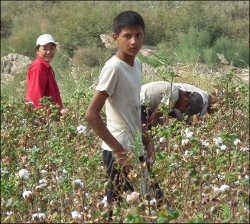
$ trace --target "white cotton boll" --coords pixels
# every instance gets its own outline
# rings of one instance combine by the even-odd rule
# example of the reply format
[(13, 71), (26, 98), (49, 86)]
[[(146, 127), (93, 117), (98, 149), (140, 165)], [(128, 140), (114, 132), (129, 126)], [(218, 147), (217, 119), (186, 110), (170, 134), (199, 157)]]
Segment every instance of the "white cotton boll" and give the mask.
[(32, 192), (30, 191), (24, 191), (22, 194), (23, 198), (26, 199), (33, 197), (32, 196)]
[(219, 188), (215, 186), (216, 187), (212, 187), (215, 194), (216, 193), (220, 193), (221, 192), (220, 188)]
[(82, 217), (82, 216), (79, 212), (75, 211), (72, 211), (71, 214), (73, 219), (81, 219)]
[(181, 145), (185, 146), (186, 145), (190, 142), (189, 141), (188, 139), (184, 139), (181, 141)]
[(219, 174), (218, 173), (218, 178), (221, 180), (225, 179), (225, 174), (223, 173)]
[(218, 145), (222, 144), (222, 138), (220, 137), (216, 138), (213, 139), (216, 145)]
[(40, 173), (41, 176), (44, 177), (46, 176), (48, 172), (45, 170), (41, 170)]
[(207, 151), (203, 150), (202, 151), (202, 156), (205, 156), (207, 153)]
[(108, 205), (107, 196), (104, 196), (103, 201), (102, 199), (102, 203), (105, 209), (106, 208), (107, 208), (109, 204)]
[(136, 192), (132, 192), (132, 193), (127, 195), (126, 200), (128, 204), (130, 204), (138, 200), (140, 194)]
[(234, 145), (237, 145), (241, 143), (242, 142), (238, 139), (235, 139), (234, 143), (233, 141)]
[(45, 214), (43, 213), (34, 213), (33, 215), (32, 213), (32, 218), (33, 220), (37, 219), (41, 220), (46, 218)]
[(87, 198), (88, 200), (89, 196), (89, 193), (86, 192), (85, 194), (85, 198)]
[(8, 216), (10, 216), (14, 214), (15, 213), (11, 211), (7, 211), (6, 214)]
[(102, 201), (103, 205), (105, 203), (107, 203), (107, 196), (104, 196), (103, 200)]
[(154, 197), (151, 201), (150, 199), (150, 205), (153, 206), (157, 204), (157, 202), (155, 198)]
[(249, 151), (249, 148), (247, 147), (242, 147), (241, 146), (240, 151), (245, 152)]
[(166, 142), (164, 141), (167, 140), (163, 137), (162, 137), (159, 139), (160, 143)]
[(29, 178), (29, 174), (28, 170), (24, 169), (21, 169), (18, 173), (19, 177), (22, 179), (28, 180), (27, 179)]
[(83, 129), (84, 127), (85, 126), (81, 125), (77, 127), (77, 131), (79, 131)]
[(185, 132), (187, 138), (191, 138), (193, 136), (193, 132), (191, 131), (189, 131), (188, 127), (187, 129), (186, 127)]
[(86, 134), (87, 130), (87, 127), (82, 125), (81, 125), (77, 127), (77, 130), (79, 134)]
[(176, 143), (173, 147), (174, 149), (178, 149), (179, 147), (178, 143), (177, 145)]
[(42, 187), (46, 187), (47, 185), (47, 180), (45, 179), (40, 179), (39, 182), (39, 186)]
[(84, 186), (83, 182), (79, 179), (77, 179), (73, 181), (73, 183), (75, 186), (82, 187)]
[(227, 185), (223, 185), (220, 187), (220, 191), (223, 192), (224, 192), (230, 189), (231, 188)]
[(207, 142), (202, 140), (201, 143), (201, 144), (206, 147), (210, 144)]
[(193, 132), (187, 132), (186, 135), (187, 138), (191, 138), (193, 136)]
[(139, 197), (140, 193), (136, 192), (132, 192), (131, 194), (134, 198), (136, 201)]
[(223, 149), (223, 151), (226, 150), (227, 147), (225, 145), (221, 145), (220, 147), (222, 151)]
[(245, 175), (245, 179), (249, 180), (249, 176), (247, 175)]
[(187, 156), (188, 156), (189, 152), (190, 151), (186, 150), (185, 151), (184, 155)]
[(133, 196), (129, 194), (129, 195), (126, 196), (126, 202), (129, 204), (133, 202), (134, 200)]
[(240, 183), (240, 181), (238, 180), (234, 182), (235, 185), (239, 185)]

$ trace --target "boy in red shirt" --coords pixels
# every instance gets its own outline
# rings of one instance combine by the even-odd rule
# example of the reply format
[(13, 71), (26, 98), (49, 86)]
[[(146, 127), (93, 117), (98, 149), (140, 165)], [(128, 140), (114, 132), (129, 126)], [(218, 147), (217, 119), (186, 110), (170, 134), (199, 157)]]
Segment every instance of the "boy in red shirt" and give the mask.
[(27, 102), (31, 102), (35, 108), (41, 106), (40, 99), (45, 96), (52, 97), (52, 102), (59, 105), (61, 111), (63, 107), (59, 89), (57, 83), (55, 79), (55, 75), (50, 63), (54, 57), (56, 52), (56, 43), (54, 37), (49, 34), (43, 34), (39, 36), (36, 42), (36, 46), (35, 50), (37, 55), (37, 57), (32, 63), (29, 67), (27, 75), (26, 101)]

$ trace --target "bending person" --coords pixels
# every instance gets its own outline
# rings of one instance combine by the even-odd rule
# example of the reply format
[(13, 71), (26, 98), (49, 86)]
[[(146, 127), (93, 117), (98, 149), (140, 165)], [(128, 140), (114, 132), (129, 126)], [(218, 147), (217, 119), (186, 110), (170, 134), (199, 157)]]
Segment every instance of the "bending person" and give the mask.
[(193, 115), (199, 116), (204, 116), (211, 104), (216, 102), (215, 98), (209, 95), (203, 90), (189, 84), (175, 83), (172, 84), (168, 82), (162, 81), (154, 81), (146, 84), (142, 86), (141, 91), (140, 97), (141, 103), (141, 118), (142, 124), (150, 129), (154, 125), (166, 123), (163, 117), (163, 112), (161, 109), (161, 105), (167, 105), (171, 107), (171, 109), (167, 116), (174, 117), (182, 121), (186, 115), (188, 117), (187, 122), (190, 123)]

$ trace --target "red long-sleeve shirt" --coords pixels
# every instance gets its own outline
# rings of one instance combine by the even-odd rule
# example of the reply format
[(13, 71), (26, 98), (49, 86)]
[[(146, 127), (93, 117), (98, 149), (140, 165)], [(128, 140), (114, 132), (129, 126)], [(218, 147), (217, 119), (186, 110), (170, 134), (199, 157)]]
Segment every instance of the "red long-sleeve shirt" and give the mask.
[(55, 78), (54, 72), (52, 68), (49, 63), (45, 61), (41, 58), (37, 57), (32, 63), (29, 67), (27, 75), (26, 101), (28, 102), (32, 102), (36, 108), (41, 105), (40, 101), (39, 101), (42, 97), (47, 96), (51, 96), (52, 98), (52, 103), (60, 105), (61, 110), (63, 108), (62, 101), (60, 96), (60, 92), (56, 81)]

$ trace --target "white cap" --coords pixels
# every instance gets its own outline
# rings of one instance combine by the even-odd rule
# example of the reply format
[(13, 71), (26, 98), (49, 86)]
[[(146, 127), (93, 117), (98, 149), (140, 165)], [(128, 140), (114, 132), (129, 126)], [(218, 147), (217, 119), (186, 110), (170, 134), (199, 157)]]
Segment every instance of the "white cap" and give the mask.
[(48, 43), (52, 43), (56, 44), (56, 42), (53, 36), (49, 34), (43, 34), (39, 36), (36, 42), (36, 46), (40, 45), (44, 45)]

